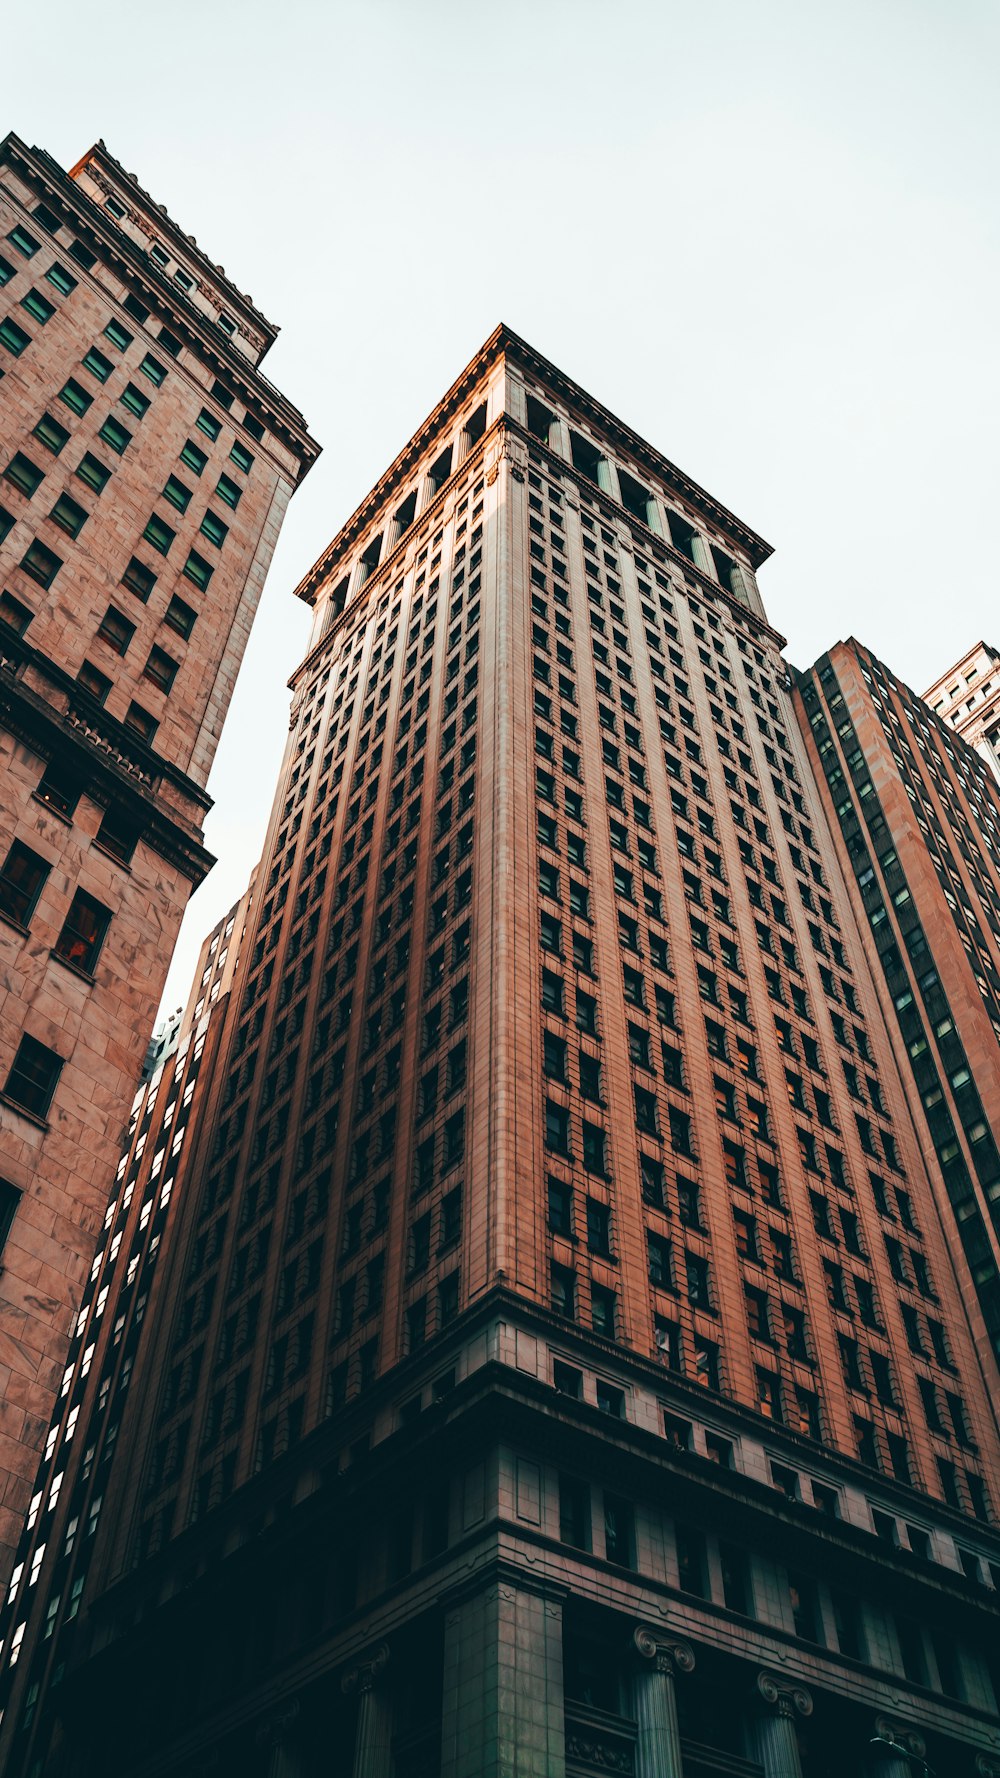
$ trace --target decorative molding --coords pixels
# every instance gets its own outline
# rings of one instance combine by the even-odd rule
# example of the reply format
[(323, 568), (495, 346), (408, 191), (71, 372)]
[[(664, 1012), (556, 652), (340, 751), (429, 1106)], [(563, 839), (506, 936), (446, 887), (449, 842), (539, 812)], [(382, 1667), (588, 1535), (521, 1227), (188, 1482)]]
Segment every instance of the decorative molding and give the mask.
[(793, 1719), (797, 1716), (806, 1718), (812, 1714), (813, 1704), (810, 1692), (802, 1685), (767, 1670), (763, 1670), (757, 1674), (753, 1689), (758, 1706), (782, 1717)]
[(277, 1710), (261, 1722), (256, 1731), (255, 1738), (256, 1744), (271, 1749), (285, 1744), (295, 1729), (300, 1716), (300, 1704), (295, 1698), (286, 1708)]
[(875, 1720), (875, 1739), (890, 1743), (895, 1750), (904, 1755), (923, 1761), (926, 1753), (926, 1744), (919, 1731), (888, 1716), (880, 1715)]
[(696, 1663), (694, 1651), (687, 1641), (672, 1636), (646, 1624), (640, 1624), (633, 1631), (632, 1648), (643, 1661), (652, 1663), (657, 1672), (672, 1677), (693, 1672)]
[(377, 1681), (386, 1668), (390, 1659), (390, 1651), (387, 1643), (383, 1642), (376, 1646), (364, 1660), (343, 1675), (341, 1681), (341, 1690), (346, 1697), (356, 1693), (363, 1694), (373, 1690)]
[(975, 1778), (1000, 1778), (1000, 1754), (995, 1755), (981, 1752), (976, 1757), (974, 1768)]

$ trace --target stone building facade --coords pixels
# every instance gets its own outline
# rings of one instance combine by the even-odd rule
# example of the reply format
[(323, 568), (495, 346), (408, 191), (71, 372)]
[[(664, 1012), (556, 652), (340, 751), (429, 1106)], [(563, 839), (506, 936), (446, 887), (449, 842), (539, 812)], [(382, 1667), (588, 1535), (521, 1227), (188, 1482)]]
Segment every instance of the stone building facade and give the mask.
[[(755, 576), (769, 549), (751, 530), (507, 328), (493, 335), (300, 585), (315, 617), (243, 947), (173, 1195), (171, 1232), (127, 1393), (75, 1339), (15, 1587), (1, 1620), (9, 1770), (35, 1778), (157, 1778), (208, 1770), (366, 1778), (834, 1778), (865, 1767), (903, 1778), (924, 1758), (937, 1772), (987, 1778), (999, 1768), (995, 1367), (934, 1154), (903, 1079), (856, 896)], [(75, 1407), (114, 1449), (85, 1556), (48, 1533), (88, 1459), (68, 1426)], [(128, 1159), (105, 1212), (110, 1241), (134, 1213)]]
[(0, 1574), (9, 1572), (98, 1232), (125, 1111), (132, 1096), (183, 908), (211, 863), (202, 839), (206, 781), (288, 497), (317, 453), (300, 414), (266, 382), (258, 366), (276, 330), (99, 144), (69, 173), (12, 135), (0, 147), (0, 1017)]
[(923, 699), (948, 726), (952, 728), (987, 760), (995, 776), (1000, 778), (1000, 654), (995, 647), (980, 640), (944, 675), (922, 694)]

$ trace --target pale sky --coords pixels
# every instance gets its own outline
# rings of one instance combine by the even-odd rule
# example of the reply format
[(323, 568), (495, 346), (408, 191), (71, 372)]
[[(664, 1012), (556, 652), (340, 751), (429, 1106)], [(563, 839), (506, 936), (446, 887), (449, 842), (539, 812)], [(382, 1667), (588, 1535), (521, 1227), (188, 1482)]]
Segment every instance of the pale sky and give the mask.
[(856, 633), (919, 691), (980, 636), (1000, 644), (992, 534), (1000, 393), (997, 365), (1000, 10), (991, 0), (698, 0), (505, 0), (373, 0), (350, 7), (339, 0), (175, 0), (167, 10), (118, 0), (57, 1), (4, 20), (8, 126), (70, 166), (97, 136), (283, 329), (263, 368), (304, 412), (325, 453), (291, 504), (210, 786), (217, 803), (206, 836), (220, 862), (190, 906), (164, 1003), (185, 999), (201, 937), (241, 891), (260, 850), (287, 726), (287, 679), (304, 649), (308, 625), (291, 589), (497, 323), (503, 319), (770, 541), (776, 553), (760, 574), (762, 597), (796, 664), (807, 665), (837, 638)]

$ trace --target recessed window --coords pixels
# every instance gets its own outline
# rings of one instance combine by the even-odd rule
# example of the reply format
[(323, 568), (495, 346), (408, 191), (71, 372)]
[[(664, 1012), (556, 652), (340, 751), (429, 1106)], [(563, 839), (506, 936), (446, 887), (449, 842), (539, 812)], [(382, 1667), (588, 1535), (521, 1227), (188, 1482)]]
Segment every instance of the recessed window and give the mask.
[(211, 565), (195, 551), (191, 551), (185, 564), (183, 572), (199, 589), (204, 591), (207, 587), (214, 571)]
[(195, 288), (195, 280), (185, 271), (181, 268), (176, 268), (174, 272), (174, 280), (184, 291), (189, 292)]
[(167, 374), (166, 368), (159, 363), (152, 355), (147, 354), (142, 361), (139, 368), (141, 372), (157, 387), (162, 386)]
[(55, 313), (55, 306), (36, 289), (32, 288), (21, 298), (21, 305), (36, 320), (42, 325), (46, 324)]
[(75, 474), (97, 493), (101, 493), (111, 476), (111, 471), (90, 453), (86, 453), (77, 468)]
[(129, 729), (146, 745), (151, 745), (159, 725), (157, 719), (141, 705), (133, 701), (129, 706), (125, 718), (125, 726)]
[(156, 583), (156, 575), (136, 558), (132, 557), (122, 577), (122, 583), (145, 603), (147, 601)]
[(124, 811), (111, 805), (104, 815), (97, 836), (97, 842), (103, 849), (121, 862), (126, 864), (130, 861), (138, 839), (138, 829), (135, 823)]
[(122, 324), (113, 318), (104, 329), (104, 335), (119, 351), (124, 351), (133, 343), (134, 337)]
[(56, 956), (87, 974), (92, 974), (111, 919), (110, 911), (84, 891), (77, 890), (55, 947)]
[(50, 515), (52, 521), (74, 539), (79, 533), (88, 516), (87, 510), (64, 492), (59, 498)]
[(10, 317), (6, 316), (0, 322), (0, 343), (15, 356), (19, 356), (30, 343), (30, 335), (24, 330)]
[(9, 633), (19, 636), (24, 635), (33, 617), (33, 613), (30, 609), (8, 592), (4, 591), (0, 595), (0, 625)]
[(120, 655), (124, 656), (135, 633), (135, 626), (115, 606), (109, 606), (98, 630), (98, 636)]
[(161, 326), (158, 337), (162, 348), (175, 358), (179, 356), (182, 347), (182, 343), (173, 332), (164, 326)]
[(243, 429), (258, 442), (262, 442), (265, 435), (263, 426), (250, 412), (244, 412)]
[(33, 435), (54, 454), (58, 455), (69, 440), (70, 436), (69, 430), (50, 414), (45, 412), (35, 427)]
[(23, 571), (45, 588), (49, 587), (62, 565), (62, 559), (35, 539), (19, 564)]
[(125, 296), (123, 304), (124, 309), (141, 325), (145, 325), (149, 319), (149, 309), (131, 293)]
[(26, 927), (30, 920), (43, 885), (50, 869), (48, 862), (21, 842), (15, 840), (0, 871), (0, 913), (19, 926)]
[(221, 429), (221, 422), (209, 411), (202, 408), (196, 423), (198, 428), (212, 440), (218, 439)]
[(162, 519), (154, 513), (150, 518), (145, 528), (143, 535), (159, 553), (166, 555), (176, 537), (176, 532)]
[(241, 470), (245, 473), (249, 473), (255, 460), (252, 455), (240, 441), (235, 441), (230, 452), (230, 460)]
[(84, 661), (77, 675), (77, 684), (100, 704), (104, 703), (111, 688), (111, 680), (91, 663)]
[(113, 449), (117, 454), (121, 455), (132, 441), (132, 434), (113, 417), (109, 416), (99, 431), (99, 437)]
[(92, 404), (92, 398), (82, 386), (71, 378), (60, 392), (60, 399), (75, 413), (82, 416)]
[(49, 762), (35, 792), (36, 797), (65, 818), (71, 816), (78, 802), (81, 791), (80, 783), (72, 766), (61, 760), (56, 759)]
[(212, 511), (206, 511), (200, 527), (201, 534), (217, 547), (221, 548), (228, 534), (228, 527)]
[(191, 498), (191, 491), (177, 478), (171, 475), (163, 491), (163, 497), (179, 511), (183, 513), (187, 508)]
[(23, 1036), (4, 1089), (5, 1096), (31, 1115), (43, 1120), (49, 1109), (62, 1066), (62, 1060), (57, 1054), (30, 1036)]
[(8, 234), (8, 238), (16, 249), (27, 258), (32, 257), (40, 249), (40, 244), (22, 225), (18, 225)]
[(16, 269), (11, 263), (0, 255), (0, 287), (7, 283), (12, 277), (16, 275)]
[(208, 459), (206, 453), (199, 448), (196, 444), (188, 439), (180, 453), (180, 460), (197, 475), (201, 474), (206, 466)]
[(223, 474), (220, 478), (216, 489), (217, 496), (228, 506), (233, 509), (237, 507), (242, 495), (242, 490), (227, 476)]
[(105, 201), (105, 207), (108, 213), (116, 220), (122, 220), (126, 217), (127, 213), (125, 206), (112, 197), (108, 197)]
[(83, 367), (100, 382), (104, 383), (112, 373), (114, 366), (96, 347), (92, 347), (82, 360)]
[(128, 383), (120, 398), (123, 405), (138, 418), (143, 418), (151, 402), (134, 384)]
[(16, 521), (13, 515), (0, 505), (0, 542), (3, 541), (12, 529)]
[(175, 661), (163, 650), (154, 646), (143, 670), (143, 676), (165, 692), (169, 692), (177, 672), (179, 663)]
[(30, 499), (44, 478), (44, 473), (29, 459), (21, 453), (16, 453), (4, 473), (4, 478), (20, 492)]
[(169, 255), (165, 249), (157, 243), (153, 243), (150, 247), (149, 254), (152, 261), (161, 269), (166, 268), (169, 263)]
[(15, 1215), (23, 1194), (20, 1190), (5, 1180), (0, 1180), (0, 1252), (2, 1252), (8, 1238)]
[(192, 607), (175, 595), (171, 600), (165, 615), (164, 621), (180, 635), (186, 638), (190, 635), (196, 620), (196, 613)]

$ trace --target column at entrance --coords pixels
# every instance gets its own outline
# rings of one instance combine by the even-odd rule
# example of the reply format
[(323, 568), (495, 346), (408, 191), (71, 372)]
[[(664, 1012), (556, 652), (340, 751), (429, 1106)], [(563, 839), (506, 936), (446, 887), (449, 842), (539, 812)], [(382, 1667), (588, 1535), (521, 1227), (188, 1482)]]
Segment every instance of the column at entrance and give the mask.
[(640, 1625), (634, 1631), (632, 1641), (634, 1653), (639, 1657), (633, 1680), (637, 1733), (635, 1778), (682, 1778), (681, 1746), (674, 1687), (676, 1675), (690, 1673), (695, 1667), (695, 1654), (687, 1642), (669, 1636), (650, 1626)]
[(748, 1728), (748, 1739), (751, 1755), (763, 1766), (766, 1778), (802, 1778), (802, 1773), (795, 1719), (809, 1717), (813, 1708), (811, 1696), (807, 1689), (778, 1674), (765, 1671), (758, 1674), (754, 1687), (753, 1702)]
[(457, 1599), (446, 1612), (445, 1627), (441, 1778), (538, 1778), (565, 1778), (565, 1735), (562, 1636), (562, 1598), (503, 1579)]
[(869, 1746), (870, 1763), (873, 1778), (917, 1778), (918, 1773), (924, 1778), (926, 1745), (919, 1732), (896, 1720), (880, 1715), (875, 1719), (874, 1734)]
[(367, 1658), (343, 1676), (341, 1683), (344, 1695), (358, 1695), (358, 1710), (352, 1778), (391, 1778), (392, 1768), (391, 1740), (392, 1736), (391, 1702), (383, 1676), (389, 1662), (389, 1648), (383, 1643), (375, 1648)]

